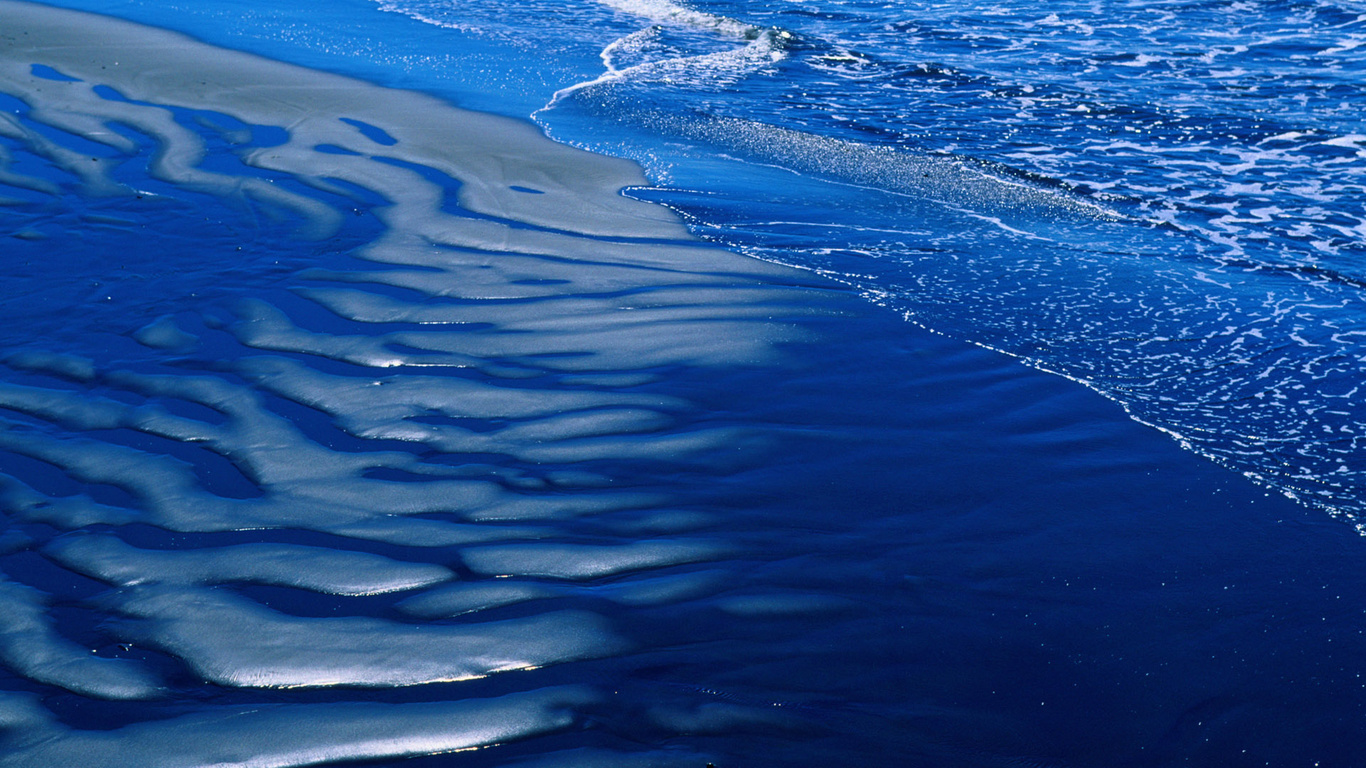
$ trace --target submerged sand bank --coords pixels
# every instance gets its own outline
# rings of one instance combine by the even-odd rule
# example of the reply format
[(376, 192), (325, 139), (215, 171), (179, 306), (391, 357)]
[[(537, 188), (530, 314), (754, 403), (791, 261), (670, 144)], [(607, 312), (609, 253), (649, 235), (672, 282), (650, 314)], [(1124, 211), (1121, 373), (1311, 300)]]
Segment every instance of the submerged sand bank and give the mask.
[[(4, 358), (13, 380), (0, 383), (0, 407), (25, 419), (0, 418), (0, 449), (55, 468), (81, 492), (52, 494), (27, 477), (0, 475), (0, 501), (12, 522), (59, 532), (29, 543), (54, 565), (109, 585), (91, 612), (117, 621), (88, 629), (175, 659), (179, 684), (155, 664), (95, 657), (54, 630), (48, 594), (16, 583), (0, 593), (0, 660), (33, 683), (104, 699), (176, 699), (186, 678), (229, 688), (388, 688), (462, 681), (619, 654), (631, 647), (610, 619), (565, 603), (586, 589), (567, 582), (645, 574), (668, 583), (670, 567), (726, 557), (731, 549), (705, 532), (706, 516), (678, 514), (667, 495), (615, 490), (613, 461), (724, 467), (754, 429), (703, 424), (690, 401), (648, 388), (672, 373), (775, 364), (804, 333), (786, 319), (834, 311), (807, 275), (697, 243), (670, 209), (625, 197), (622, 188), (647, 183), (636, 165), (555, 144), (529, 124), (460, 109), (435, 99), (206, 45), (181, 35), (91, 14), (0, 1), (0, 90), (27, 108), (0, 114), (0, 137), (49, 168), (38, 174), (0, 153), (0, 182), (52, 198), (137, 195), (140, 176), (295, 221), (302, 236), (323, 242), (348, 219), (337, 201), (350, 199), (378, 222), (378, 236), (357, 250), (329, 254), (283, 284), (235, 305), (233, 321), (202, 320), (237, 346), (197, 358), (199, 339), (165, 315), (130, 336), (180, 366), (132, 371), (34, 344)], [(481, 746), (567, 727), (586, 695), (538, 692), (508, 698), (410, 706), (289, 705), (251, 711), (231, 707), (99, 733), (67, 730), (20, 697), (2, 703), (13, 730), (0, 765), (52, 765), (80, 753), (135, 754), (139, 765), (234, 764), (282, 766), (424, 754)], [(387, 618), (345, 600), (420, 591), (453, 575), (538, 595), (541, 612), (511, 620), (462, 619), (458, 628)], [(267, 585), (328, 595), (343, 609), (325, 618), (284, 614), (230, 590)], [(262, 532), (234, 546), (190, 546), (171, 534), (140, 548), (121, 538), (130, 523), (195, 536)], [(307, 408), (363, 447), (338, 450), (280, 404)], [(652, 582), (636, 602), (670, 602), (698, 593), (696, 575), (682, 574), (679, 588)], [(203, 468), (227, 460), (251, 493), (219, 494)], [(290, 315), (299, 300), (336, 319), (326, 330)], [(574, 520), (624, 511), (630, 519), (576, 530)], [(198, 310), (192, 297), (164, 297), (184, 317)], [(92, 158), (83, 141), (112, 150)], [(209, 156), (224, 141), (231, 157)], [(133, 166), (150, 143), (145, 170)]]
[[(100, 126), (102, 120), (124, 120), (156, 130), (134, 106), (104, 98), (90, 90), (104, 84), (127, 100), (222, 112), (249, 124), (287, 127), (292, 140), (273, 154), (256, 159), (265, 164), (283, 163), (292, 173), (323, 176), (334, 170), (307, 149), (326, 143), (362, 153), (384, 152), (446, 173), (462, 182), (459, 203), (468, 210), (583, 234), (637, 237), (687, 237), (677, 218), (663, 208), (620, 196), (620, 188), (646, 182), (634, 163), (594, 155), (549, 141), (531, 124), (462, 109), (418, 93), (382, 88), (365, 82), (211, 46), (179, 34), (108, 17), (7, 0), (0, 3), (0, 53), (5, 91), (29, 100), (63, 129), (118, 148), (127, 143)], [(166, 173), (190, 174), (196, 155), (189, 136), (166, 135)], [(65, 82), (33, 76), (29, 65), (44, 65), (80, 82)]]

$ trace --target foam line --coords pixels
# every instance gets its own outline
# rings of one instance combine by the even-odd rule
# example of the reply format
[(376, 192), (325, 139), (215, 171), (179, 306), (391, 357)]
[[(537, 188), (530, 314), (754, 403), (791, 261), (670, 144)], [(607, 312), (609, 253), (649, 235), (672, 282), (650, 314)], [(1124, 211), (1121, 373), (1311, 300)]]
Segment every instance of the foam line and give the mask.
[(728, 17), (698, 11), (667, 0), (597, 0), (603, 5), (628, 14), (651, 21), (676, 24), (717, 31), (731, 37), (742, 40), (752, 38), (762, 29)]
[(881, 190), (913, 199), (935, 201), (949, 210), (1000, 224), (1017, 223), (1027, 231), (1033, 223), (1097, 225), (1127, 220), (1126, 216), (1098, 202), (1064, 191), (1042, 187), (1009, 176), (1009, 169), (958, 157), (918, 154), (895, 147), (868, 144), (812, 134), (740, 118), (700, 116), (684, 118), (660, 111), (641, 110), (620, 94), (586, 88), (578, 92), (586, 106), (612, 118), (642, 125), (664, 134), (699, 141), (726, 153), (753, 161), (860, 187)]
[(793, 36), (787, 30), (755, 26), (727, 17), (702, 12), (665, 0), (598, 0), (602, 5), (651, 21), (715, 33), (743, 45), (730, 50), (683, 56), (664, 57), (619, 67), (618, 61), (630, 55), (639, 55), (656, 37), (660, 27), (652, 27), (629, 34), (610, 43), (599, 53), (607, 72), (592, 80), (579, 83), (557, 91), (544, 109), (549, 109), (576, 92), (618, 82), (656, 82), (672, 88), (681, 85), (696, 84), (714, 88), (734, 82), (786, 58), (785, 48)]

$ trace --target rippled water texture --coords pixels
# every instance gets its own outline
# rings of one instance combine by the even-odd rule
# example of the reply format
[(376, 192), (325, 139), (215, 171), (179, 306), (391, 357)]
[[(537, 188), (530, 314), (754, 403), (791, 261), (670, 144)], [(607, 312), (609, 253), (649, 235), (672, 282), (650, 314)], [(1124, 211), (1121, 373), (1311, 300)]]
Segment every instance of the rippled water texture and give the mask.
[[(1246, 225), (1142, 189), (1086, 182), (1084, 162), (1065, 172), (989, 154), (961, 137), (913, 147), (870, 118), (861, 129), (783, 115), (821, 107), (820, 84), (856, 100), (912, 82), (996, 101), (992, 78), (952, 74), (991, 55), (948, 60), (926, 80), (863, 51), (907, 30), (870, 8), (695, 8), (642, 0), (577, 5), (338, 4), (344, 17), (481, 39), (494, 50), (544, 47), (544, 78), (482, 86), (513, 115), (526, 100), (554, 136), (636, 157), (670, 185), (653, 187), (639, 164), (550, 141), (536, 125), (102, 16), (0, 0), (0, 221), (7, 286), (0, 304), (0, 766), (568, 766), (575, 767), (1352, 765), (1363, 737), (1361, 541), (1350, 528), (1272, 491), (1282, 489), (1356, 520), (1354, 255), (1360, 244), (1307, 212), (1272, 237), (1325, 239), (1343, 265), (1212, 230)], [(1352, 199), (1352, 114), (1309, 107), (1311, 134), (1269, 124), (1243, 133), (1305, 176), (1322, 171), (1333, 212)], [(1103, 146), (1030, 136), (1016, 149), (1034, 159), (1100, 156)], [(1060, 55), (1043, 59), (1081, 79), (1057, 87), (1088, 105), (1118, 98)], [(1092, 66), (1154, 66), (1165, 59), (1095, 55)], [(1180, 449), (1181, 443), (1274, 487), (1270, 490)], [(802, 82), (806, 98), (744, 98)], [(925, 120), (950, 118), (914, 87)], [(1143, 38), (1154, 51), (1168, 28), (1157, 22)], [(1228, 214), (1256, 195), (1231, 190)], [(953, 11), (941, 25), (969, 40)], [(1223, 108), (1215, 93), (1190, 109)], [(1180, 171), (1201, 190), (1214, 178)]]
[[(807, 335), (779, 318), (835, 312), (802, 274), (694, 243), (670, 211), (620, 196), (620, 187), (645, 182), (633, 165), (552, 144), (529, 125), (449, 107), (435, 100), (206, 46), (170, 33), (69, 12), (6, 2), (0, 89), (12, 110), (1, 113), (16, 274), (8, 297), (0, 443), (11, 456), (3, 484), (10, 550), (21, 549), (75, 574), (115, 587), (64, 620), (21, 557), (17, 581), (5, 581), (0, 660), (32, 682), (103, 700), (163, 700), (197, 679), (228, 688), (389, 688), (461, 681), (621, 653), (632, 644), (598, 612), (584, 608), (579, 582), (717, 560), (733, 550), (667, 495), (612, 472), (617, 465), (684, 465), (705, 476), (761, 436), (753, 428), (704, 417), (687, 398), (660, 394), (657, 381), (779, 361), (783, 347)], [(31, 699), (13, 699), (11, 746), (0, 762), (19, 765), (300, 764), (457, 751), (564, 728), (597, 693), (537, 686), (529, 693), (445, 703), (289, 703), (254, 711), (232, 704), (108, 731), (56, 735)], [(356, 616), (324, 600), (300, 614), (276, 607), (303, 599), (233, 591), (217, 585), (253, 585), (343, 597), (384, 596), (448, 584), (389, 614), (370, 601)], [(651, 605), (709, 587), (689, 571), (606, 598)], [(412, 623), (401, 616), (451, 616), (531, 600), (541, 608), (496, 619)], [(76, 635), (113, 635), (92, 650), (67, 638)]]
[(1217, 2), (1009, 4), (715, 2), (704, 12), (673, 13), (668, 2), (607, 2), (635, 18), (637, 27), (602, 46), (603, 74), (560, 89), (538, 116), (558, 137), (639, 158), (690, 191), (663, 199), (690, 212), (709, 235), (757, 255), (830, 273), (933, 330), (985, 345), (1086, 384), (1205, 457), (1355, 524), (1363, 510), (1359, 381), (1362, 377), (1366, 129), (1361, 117), (1366, 17), (1353, 3)]

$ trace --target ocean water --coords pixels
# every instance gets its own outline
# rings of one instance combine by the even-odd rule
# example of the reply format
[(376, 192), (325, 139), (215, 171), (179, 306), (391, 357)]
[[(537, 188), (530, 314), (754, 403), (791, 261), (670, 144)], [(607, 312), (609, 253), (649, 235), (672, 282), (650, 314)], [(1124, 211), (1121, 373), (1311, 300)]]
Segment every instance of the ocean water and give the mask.
[(0, 766), (911, 766), (1358, 766), (1366, 749), (1366, 467), (1362, 375), (1366, 352), (1366, 8), (1351, 0), (984, 3), (615, 0), (507, 3), (439, 0), (3, 2), (0, 6), (0, 339)]

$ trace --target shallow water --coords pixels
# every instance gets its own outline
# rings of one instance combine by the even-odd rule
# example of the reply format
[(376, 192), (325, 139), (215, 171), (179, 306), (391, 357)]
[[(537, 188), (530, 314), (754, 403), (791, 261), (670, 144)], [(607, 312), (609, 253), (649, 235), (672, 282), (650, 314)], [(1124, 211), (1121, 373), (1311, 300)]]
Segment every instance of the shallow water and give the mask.
[(0, 372), (1, 765), (328, 765), (782, 766), (1354, 765), (1363, 699), (1355, 337), (1361, 163), (1355, 110), (1361, 13), (1342, 5), (1160, 5), (1058, 8), (631, 2), (553, 6), (352, 1), (327, 7), (206, 3), (177, 11), (136, 2), (72, 4), (195, 36), (20, 3), (0, 3), (0, 215), (8, 272)]

